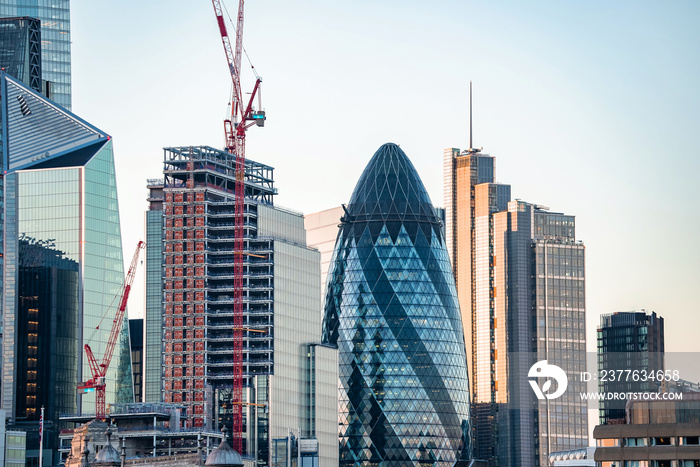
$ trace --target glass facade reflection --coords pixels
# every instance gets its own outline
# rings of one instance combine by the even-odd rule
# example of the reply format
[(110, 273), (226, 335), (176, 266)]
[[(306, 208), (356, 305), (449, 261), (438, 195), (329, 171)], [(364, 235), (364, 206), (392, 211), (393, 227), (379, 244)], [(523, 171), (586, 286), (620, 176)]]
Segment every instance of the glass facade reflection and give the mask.
[(0, 18), (0, 65), (9, 74), (25, 83), (38, 92), (42, 92), (40, 20), (33, 18), (25, 17), (23, 18)]
[[(597, 332), (597, 358), (599, 371), (616, 371), (621, 369), (630, 371), (663, 372), (666, 368), (664, 360), (665, 343), (664, 338), (664, 319), (653, 312), (642, 311), (619, 312), (602, 315)], [(634, 381), (625, 379), (604, 381), (600, 379), (598, 385), (600, 393), (622, 393), (661, 392), (661, 381), (649, 380)], [(625, 419), (625, 400), (604, 400), (599, 402), (599, 424), (604, 425), (615, 423)]]
[(584, 245), (575, 239), (575, 216), (551, 212), (545, 207), (511, 199), (511, 186), (495, 183), (495, 159), (477, 149), (460, 150), (450, 147), (444, 151), (444, 169), (447, 243), (453, 263), (467, 341), (471, 389), (471, 410), (474, 439), (474, 457), (488, 461), (489, 465), (548, 465), (548, 453), (587, 447), (587, 405), (572, 396), (585, 390), (580, 383), (572, 382), (568, 393), (556, 400), (537, 401), (528, 381), (528, 370), (536, 361), (545, 360), (562, 368), (571, 379), (585, 369), (585, 286)]
[[(15, 429), (27, 431), (28, 466), (37, 460), (39, 407), (46, 406), (44, 448), (45, 462), (59, 462), (57, 433), (63, 428), (58, 420), (60, 414), (95, 413), (95, 394), (79, 395), (76, 385), (92, 376), (82, 347), (88, 343), (99, 361), (104, 354), (124, 277), (112, 142), (108, 136), (5, 74), (0, 72), (3, 106), (3, 159), (9, 172), (5, 175), (4, 276), (2, 408), (7, 410)], [(106, 403), (133, 402), (128, 321), (124, 321), (107, 376)], [(26, 114), (17, 111), (18, 100), (7, 97), (21, 94), (33, 112)], [(51, 128), (53, 133), (32, 139), (26, 135), (36, 133), (36, 128)], [(20, 170), (12, 163), (19, 160)]]
[(323, 328), (323, 341), (339, 347), (339, 422), (340, 466), (394, 466), (419, 465), (450, 466), (470, 451), (469, 391), (463, 331), (456, 291), (441, 224), (419, 177), (405, 153), (396, 144), (385, 144), (375, 154), (360, 178), (342, 219), (328, 277)]
[(41, 20), (41, 48), (42, 76), (44, 81), (50, 82), (51, 96), (52, 100), (67, 109), (71, 109), (71, 50), (70, 27), (70, 0), (2, 0), (0, 4), (0, 17), (20, 17), (27, 16)]

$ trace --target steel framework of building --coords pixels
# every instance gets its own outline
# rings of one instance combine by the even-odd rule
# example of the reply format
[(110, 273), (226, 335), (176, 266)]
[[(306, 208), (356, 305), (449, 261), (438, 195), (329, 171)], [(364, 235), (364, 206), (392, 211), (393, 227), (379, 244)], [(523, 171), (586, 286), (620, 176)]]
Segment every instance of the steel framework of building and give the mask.
[[(232, 328), (240, 329), (241, 398), (251, 376), (272, 374), (273, 284), (273, 239), (257, 236), (257, 213), (260, 205), (271, 205), (275, 191), (273, 184), (273, 168), (248, 160), (243, 180), (245, 191), (242, 228), (235, 224), (236, 176), (235, 155), (209, 147), (166, 147), (164, 158), (164, 301), (163, 316), (164, 332), (165, 402), (181, 403), (188, 407), (194, 426), (208, 427), (212, 424), (205, 417), (217, 403), (225, 424), (234, 424), (237, 408), (243, 409), (243, 402), (234, 395)], [(234, 246), (238, 232), (244, 243), (240, 250)], [(235, 264), (240, 257), (241, 273), (236, 272)], [(237, 302), (242, 307), (239, 314), (235, 308)], [(237, 274), (241, 279), (240, 286), (235, 281)], [(238, 313), (241, 319), (237, 325), (235, 318)]]

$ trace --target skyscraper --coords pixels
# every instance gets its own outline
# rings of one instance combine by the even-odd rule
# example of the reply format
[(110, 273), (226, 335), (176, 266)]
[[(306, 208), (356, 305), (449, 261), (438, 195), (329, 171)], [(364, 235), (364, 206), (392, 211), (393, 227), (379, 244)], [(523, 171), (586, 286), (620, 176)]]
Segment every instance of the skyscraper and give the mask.
[(49, 3), (39, 0), (0, 0), (0, 17), (26, 17), (37, 18), (41, 23), (41, 33), (42, 45), (41, 49), (42, 75), (43, 81), (49, 83), (50, 94), (52, 100), (67, 109), (71, 110), (71, 49), (70, 26), (70, 0), (53, 0)]
[[(655, 376), (659, 370), (663, 373), (665, 369), (664, 358), (664, 319), (653, 312), (640, 311), (620, 312), (602, 315), (597, 334), (597, 357), (599, 370), (613, 371), (652, 372)], [(657, 379), (640, 378), (636, 382), (631, 378), (601, 378), (598, 383), (600, 392), (606, 393), (658, 392), (661, 388), (661, 382)], [(625, 400), (601, 400), (599, 404), (601, 426), (625, 418)]]
[(472, 416), (474, 431), (474, 457), (488, 461), (493, 465), (546, 465), (549, 452), (585, 447), (587, 443), (586, 405), (573, 398), (576, 382), (559, 400), (538, 401), (528, 383), (528, 370), (537, 361), (546, 360), (561, 367), (571, 379), (585, 369), (585, 341), (584, 246), (575, 239), (574, 217), (558, 213), (549, 213), (547, 208), (520, 201), (510, 201), (510, 186), (494, 183), (495, 159), (472, 147), (462, 152), (454, 147), (444, 150), (446, 234), (453, 263), (465, 330), (472, 388)]
[[(579, 375), (586, 370), (585, 351), (585, 246), (575, 238), (575, 216), (552, 212), (548, 208), (519, 201), (508, 202), (508, 210), (494, 214), (496, 298), (497, 338), (499, 345), (494, 359), (498, 370), (497, 388), (501, 391), (498, 411), (498, 465), (548, 465), (548, 453), (586, 447), (588, 443), (587, 406), (578, 395), (587, 390)], [(544, 360), (563, 369), (568, 379), (568, 388), (559, 398), (540, 400), (535, 398), (528, 382), (528, 373), (533, 363)]]
[(233, 293), (236, 287), (233, 266), (236, 255), (243, 254), (243, 396), (244, 400), (243, 455), (257, 460), (259, 466), (275, 464), (278, 445), (286, 443), (291, 427), (297, 436), (318, 446), (317, 455), (323, 465), (333, 465), (337, 456), (337, 437), (317, 429), (337, 425), (337, 403), (337, 387), (327, 380), (336, 380), (337, 360), (335, 349), (318, 344), (321, 325), (319, 252), (307, 247), (302, 214), (274, 206), (272, 197), (276, 194), (272, 167), (247, 159), (245, 168), (244, 251), (234, 250), (234, 207), (235, 161), (232, 154), (206, 146), (165, 148), (163, 185), (149, 180), (149, 200), (151, 211), (147, 215), (147, 235), (154, 250), (147, 252), (146, 367), (146, 398), (153, 398), (158, 374), (153, 369), (157, 362), (154, 339), (162, 340), (163, 377), (162, 386), (164, 401), (186, 405), (194, 426), (210, 429), (231, 428), (233, 411)]
[(162, 372), (163, 368), (162, 327), (163, 295), (163, 251), (164, 225), (163, 208), (164, 194), (163, 187), (164, 183), (163, 179), (151, 179), (147, 181), (148, 197), (148, 209), (145, 214), (146, 259), (145, 263), (146, 291), (144, 324), (143, 389), (143, 402), (163, 402)]
[[(494, 214), (505, 209), (510, 199), (510, 185), (493, 184), (495, 176), (495, 158), (487, 154), (482, 154), (480, 149), (471, 148), (462, 152), (455, 147), (444, 150), (444, 186), (446, 221), (446, 243), (452, 262), (464, 329), (471, 389), (472, 419), (475, 440), (474, 455), (476, 459), (490, 459), (494, 457), (496, 404), (505, 402), (506, 389), (503, 384), (505, 378), (496, 376), (497, 371), (503, 372), (505, 367), (493, 365), (496, 349), (504, 350), (503, 333), (497, 331), (495, 282), (497, 278), (494, 274)], [(500, 393), (497, 383), (501, 379)]]
[(379, 148), (366, 167), (357, 184), (342, 219), (330, 267), (323, 327), (323, 341), (339, 348), (339, 384), (340, 466), (378, 465), (395, 466), (419, 465), (450, 466), (470, 451), (469, 399), (464, 338), (454, 282), (444, 241), (442, 227), (420, 178), (406, 155), (397, 145), (388, 143)]
[[(88, 343), (98, 358), (103, 355), (116, 308), (110, 307), (124, 281), (119, 217), (112, 145), (110, 136), (55, 104), (10, 76), (1, 72), (3, 153), (5, 198), (4, 213), (4, 260), (2, 408), (7, 410), (13, 426), (28, 431), (28, 460), (38, 456), (38, 424), (41, 405), (45, 406), (45, 457), (55, 460), (60, 413), (95, 413), (94, 394), (79, 396), (76, 385), (92, 376), (82, 348)], [(126, 320), (122, 325), (119, 339), (107, 377), (107, 403), (133, 401), (128, 326)]]
[(37, 18), (24, 17), (0, 18), (0, 67), (4, 68), (7, 73), (26, 84), (35, 91), (43, 92), (41, 66), (41, 39), (40, 22)]

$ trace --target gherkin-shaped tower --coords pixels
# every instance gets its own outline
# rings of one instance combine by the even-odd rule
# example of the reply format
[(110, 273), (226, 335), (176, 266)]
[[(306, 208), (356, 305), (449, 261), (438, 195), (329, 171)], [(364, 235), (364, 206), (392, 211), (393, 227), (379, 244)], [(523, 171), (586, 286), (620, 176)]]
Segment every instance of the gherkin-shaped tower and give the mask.
[(341, 466), (449, 466), (469, 454), (469, 396), (464, 337), (453, 275), (445, 244), (441, 222), (415, 169), (405, 154), (397, 145), (389, 143), (379, 148), (361, 175), (342, 219), (328, 276), (323, 333), (324, 342), (339, 346), (339, 437)]

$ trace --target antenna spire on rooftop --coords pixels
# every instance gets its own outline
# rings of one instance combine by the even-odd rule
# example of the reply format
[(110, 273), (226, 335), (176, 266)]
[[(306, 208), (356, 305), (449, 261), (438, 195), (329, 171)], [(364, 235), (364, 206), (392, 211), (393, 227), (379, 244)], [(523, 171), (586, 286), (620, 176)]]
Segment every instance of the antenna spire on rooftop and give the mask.
[(470, 140), (469, 145), (470, 149), (473, 148), (472, 137), (472, 82), (470, 79), (470, 88), (469, 111), (470, 109), (469, 120), (470, 126), (469, 130), (469, 134)]
[(482, 148), (474, 148), (473, 143), (472, 119), (472, 82), (470, 79), (469, 100), (469, 149), (466, 150), (467, 153), (476, 153), (480, 152)]

